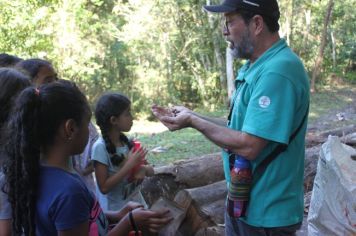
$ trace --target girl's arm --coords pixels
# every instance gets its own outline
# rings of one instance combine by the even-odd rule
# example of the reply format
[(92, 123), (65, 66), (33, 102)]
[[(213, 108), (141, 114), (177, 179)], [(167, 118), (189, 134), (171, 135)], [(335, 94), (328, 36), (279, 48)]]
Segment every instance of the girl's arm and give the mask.
[(89, 232), (89, 221), (87, 221), (81, 224), (76, 227), (69, 230), (58, 231), (58, 236), (88, 236)]
[[(135, 223), (139, 230), (144, 229), (153, 233), (156, 233), (170, 222), (173, 218), (169, 214), (168, 210), (155, 211), (147, 210), (142, 208), (138, 208), (132, 211), (132, 217)], [(133, 229), (130, 222), (129, 218), (129, 214), (126, 214), (122, 220), (109, 232), (108, 236), (125, 235), (132, 231)]]
[(116, 223), (123, 219), (125, 215), (129, 213), (131, 211), (137, 208), (141, 208), (145, 207), (141, 204), (136, 202), (130, 201), (124, 205), (119, 211), (107, 211), (106, 210), (105, 215), (109, 221), (109, 222), (114, 223)]
[(89, 161), (85, 168), (82, 172), (81, 174), (84, 176), (86, 176), (90, 174), (94, 171), (94, 166), (93, 161)]
[(12, 234), (11, 228), (11, 224), (12, 220), (11, 219), (5, 220), (0, 220), (0, 235), (3, 236), (11, 236)]
[(103, 194), (105, 194), (111, 191), (115, 185), (116, 185), (122, 181), (128, 174), (131, 169), (136, 165), (141, 162), (144, 157), (147, 153), (147, 150), (141, 148), (135, 152), (131, 151), (129, 153), (128, 158), (122, 167), (114, 175), (110, 176), (109, 175), (108, 170), (108, 166), (107, 166), (96, 161), (95, 162), (94, 166), (95, 170), (95, 174), (98, 186), (100, 190)]

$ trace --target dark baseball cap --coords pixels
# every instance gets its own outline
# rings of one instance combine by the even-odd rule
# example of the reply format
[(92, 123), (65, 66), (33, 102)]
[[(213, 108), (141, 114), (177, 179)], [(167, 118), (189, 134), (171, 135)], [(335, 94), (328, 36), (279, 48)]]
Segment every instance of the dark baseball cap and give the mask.
[(221, 4), (219, 5), (207, 5), (203, 6), (204, 9), (209, 12), (220, 13), (226, 13), (233, 12), (239, 10), (244, 10), (254, 12), (261, 15), (269, 17), (275, 20), (278, 20), (280, 16), (279, 7), (277, 1), (278, 0), (223, 0)]

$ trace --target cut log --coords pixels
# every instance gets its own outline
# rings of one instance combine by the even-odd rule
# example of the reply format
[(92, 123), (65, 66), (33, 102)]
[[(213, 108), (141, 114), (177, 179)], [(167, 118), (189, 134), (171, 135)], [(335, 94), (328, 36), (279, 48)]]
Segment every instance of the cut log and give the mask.
[(355, 146), (356, 140), (355, 135), (356, 137), (356, 125), (352, 124), (347, 126), (336, 128), (331, 130), (325, 131), (318, 133), (312, 132), (308, 132), (306, 136), (306, 146), (309, 147), (324, 143), (327, 139), (329, 135), (337, 136), (341, 138), (342, 142), (348, 145)]
[(141, 192), (148, 206), (152, 206), (153, 202), (154, 203), (161, 197), (171, 200), (173, 200), (177, 192), (181, 190), (182, 189), (189, 187), (176, 181), (174, 176), (170, 174), (157, 174), (152, 177), (146, 178), (145, 179), (142, 184), (141, 188)]
[(227, 194), (226, 181), (219, 181), (219, 182), (208, 185), (201, 187), (190, 189), (185, 189), (180, 191), (176, 196), (174, 200), (177, 204), (186, 209), (188, 209), (187, 212), (186, 217), (178, 231), (183, 235), (193, 235), (201, 229), (213, 226), (224, 223), (224, 209), (226, 196)]
[[(175, 202), (186, 212), (186, 216), (179, 227), (176, 236), (181, 235), (187, 236), (202, 235), (219, 235), (220, 230), (215, 232), (216, 227), (224, 223), (224, 213), (225, 201), (227, 193), (226, 183), (224, 179), (222, 164), (220, 154), (213, 154), (178, 162), (173, 164), (155, 169), (156, 173), (155, 176), (145, 179), (142, 186), (142, 190), (149, 207), (161, 197), (163, 197)], [(307, 149), (306, 150), (304, 184), (305, 192), (311, 191), (313, 185), (321, 144)]]
[(325, 142), (327, 138), (314, 134), (310, 133), (308, 133), (306, 137), (305, 144), (307, 148), (313, 147), (314, 146), (319, 145)]
[(312, 192), (313, 191), (308, 191), (310, 192), (306, 192), (304, 196), (304, 213), (307, 214), (308, 214), (309, 210), (310, 203)]
[(304, 174), (304, 191), (306, 192), (311, 191), (316, 173), (317, 167), (317, 162), (318, 162), (321, 145), (317, 145), (319, 146), (316, 146), (306, 149), (305, 154)]
[(155, 202), (153, 206), (152, 205), (151, 210), (156, 210), (158, 211), (164, 209), (169, 209), (169, 213), (173, 220), (167, 224), (164, 228), (160, 230), (158, 236), (176, 236), (176, 233), (178, 229), (185, 217), (186, 213), (186, 209), (184, 209), (174, 202), (170, 201), (166, 199), (160, 198), (159, 200)]
[(183, 189), (197, 187), (207, 185), (223, 180), (224, 176), (221, 157), (220, 153), (216, 153), (177, 162), (166, 166), (155, 168), (155, 174), (153, 177), (147, 178), (143, 181), (141, 191), (148, 205), (151, 205), (161, 197), (173, 200), (177, 192)]
[[(155, 169), (155, 176), (145, 179), (142, 185), (141, 191), (143, 194), (148, 205), (150, 206), (161, 197), (173, 200), (179, 191), (185, 189), (208, 185), (212, 183), (220, 181), (224, 179), (222, 164), (222, 161), (220, 157), (220, 153), (216, 153), (173, 163), (171, 165), (160, 167)], [(306, 192), (311, 190), (316, 172), (316, 168), (320, 149), (320, 145), (319, 145), (306, 149), (304, 185)]]
[(162, 174), (170, 174), (175, 176), (175, 181), (179, 182), (186, 185), (190, 188), (192, 188), (210, 184), (224, 179), (224, 176), (222, 162), (221, 153), (216, 153), (207, 155), (197, 157), (182, 161), (176, 162), (172, 165), (165, 166), (155, 169), (155, 173), (159, 175)]
[(346, 126), (322, 132), (319, 135), (326, 138), (330, 135), (335, 136), (341, 137), (346, 135), (352, 133), (356, 132), (356, 126), (355, 124), (351, 124), (351, 125)]
[(215, 227), (210, 227), (201, 229), (194, 235), (196, 236), (224, 236), (225, 234), (225, 229), (224, 227), (214, 226)]
[(356, 132), (352, 133), (351, 133), (343, 137), (341, 141), (347, 145), (352, 146), (354, 146), (355, 148), (356, 144)]

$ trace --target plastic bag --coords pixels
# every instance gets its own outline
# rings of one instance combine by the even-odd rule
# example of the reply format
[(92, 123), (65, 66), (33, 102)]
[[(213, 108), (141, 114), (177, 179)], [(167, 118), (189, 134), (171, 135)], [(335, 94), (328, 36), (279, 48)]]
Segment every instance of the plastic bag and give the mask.
[(349, 146), (342, 144), (339, 137), (329, 136), (327, 142), (323, 144), (320, 153), (320, 157), (318, 162), (317, 173), (314, 182), (308, 217), (308, 236), (335, 235), (339, 236), (348, 235), (356, 235), (356, 162), (353, 158), (356, 154), (356, 150)]

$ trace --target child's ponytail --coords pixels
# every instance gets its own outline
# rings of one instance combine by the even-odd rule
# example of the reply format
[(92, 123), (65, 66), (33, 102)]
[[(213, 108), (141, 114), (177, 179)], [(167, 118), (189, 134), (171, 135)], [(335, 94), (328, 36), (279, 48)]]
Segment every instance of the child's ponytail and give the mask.
[(12, 206), (13, 216), (13, 227), (15, 235), (21, 235), (22, 231), (27, 235), (35, 235), (35, 206), (38, 181), (40, 152), (39, 133), (40, 107), (41, 103), (40, 95), (36, 89), (32, 88), (28, 88), (23, 91), (17, 100), (14, 111), (11, 116), (6, 129), (9, 133), (5, 135), (6, 139), (5, 151), (8, 158), (4, 166), (4, 172), (6, 176), (7, 184), (6, 188), (8, 192), (9, 199)]
[(106, 128), (102, 126), (99, 126), (100, 129), (102, 134), (103, 139), (105, 143), (106, 149), (108, 152), (110, 156), (111, 163), (115, 166), (118, 166), (124, 160), (124, 156), (122, 155), (118, 155), (116, 152), (116, 148), (114, 144), (112, 142), (109, 136)]
[(6, 128), (6, 132), (3, 140), (4, 154), (7, 159), (4, 164), (4, 171), (6, 179), (6, 184), (5, 189), (8, 193), (9, 200), (11, 204), (13, 212), (13, 226), (15, 235), (21, 235), (23, 231), (27, 235), (35, 235), (35, 216), (37, 192), (40, 168), (40, 155), (45, 154), (48, 149), (55, 144), (55, 139), (61, 124), (68, 119), (73, 119), (79, 126), (83, 121), (85, 116), (89, 116), (90, 110), (86, 98), (74, 84), (68, 81), (61, 80), (50, 84), (43, 85), (36, 89), (32, 87), (25, 89), (19, 96), (16, 101), (14, 109), (10, 115)]

